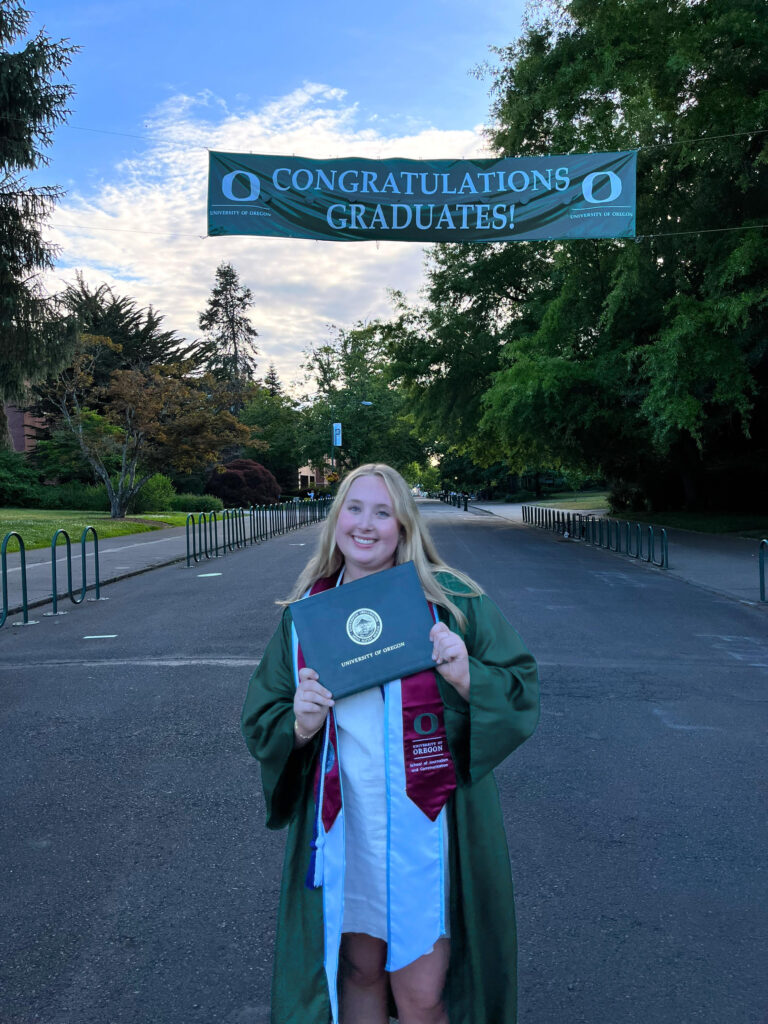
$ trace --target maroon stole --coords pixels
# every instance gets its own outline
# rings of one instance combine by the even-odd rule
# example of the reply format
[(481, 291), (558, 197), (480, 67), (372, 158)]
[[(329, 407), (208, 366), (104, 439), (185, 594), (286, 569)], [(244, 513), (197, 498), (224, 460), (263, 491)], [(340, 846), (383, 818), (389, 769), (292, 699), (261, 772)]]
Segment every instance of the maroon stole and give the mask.
[[(447, 742), (443, 707), (434, 670), (425, 670), (401, 679), (403, 739), (403, 749), (407, 795), (431, 821), (435, 820), (456, 786), (456, 773)], [(322, 823), (326, 832), (330, 831), (342, 807), (341, 786), (335, 718), (331, 712), (323, 792)], [(310, 590), (310, 596), (335, 587), (337, 575), (317, 580)], [(318, 756), (315, 779), (315, 798), (320, 793), (321, 756)], [(298, 670), (306, 666), (300, 646), (297, 654)]]

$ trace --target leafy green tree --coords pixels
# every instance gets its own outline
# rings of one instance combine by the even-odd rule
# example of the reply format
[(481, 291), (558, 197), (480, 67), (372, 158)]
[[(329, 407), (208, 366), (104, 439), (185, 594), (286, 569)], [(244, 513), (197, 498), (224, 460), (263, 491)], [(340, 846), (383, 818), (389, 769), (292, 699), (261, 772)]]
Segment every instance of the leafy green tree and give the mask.
[[(78, 380), (81, 404), (92, 416), (105, 414), (112, 375), (118, 371), (135, 371), (141, 374), (150, 374), (153, 368), (182, 362), (187, 374), (201, 373), (203, 359), (200, 343), (190, 345), (174, 331), (163, 329), (164, 317), (151, 307), (142, 308), (130, 297), (118, 295), (106, 284), (91, 288), (79, 273), (76, 283), (67, 287), (60, 297), (61, 306), (74, 318), (81, 335), (108, 339), (98, 348), (98, 357), (90, 361), (90, 373), (86, 378), (74, 365), (41, 381), (32, 390), (32, 410), (46, 422), (47, 426), (37, 429), (38, 439), (34, 460), (48, 476), (63, 480), (92, 479), (92, 466), (83, 456), (79, 443), (69, 430), (51, 428), (61, 417), (60, 405), (56, 397), (58, 383), (67, 377)], [(75, 352), (74, 363), (82, 363), (82, 352)], [(108, 466), (109, 472), (116, 471), (117, 466)]]
[[(369, 462), (385, 462), (401, 470), (414, 461), (425, 461), (425, 449), (416, 436), (405, 393), (394, 385), (391, 378), (385, 334), (380, 324), (375, 321), (368, 324), (358, 324), (349, 331), (337, 330), (332, 340), (308, 353), (305, 365), (313, 380), (315, 391), (303, 410), (302, 441), (304, 461), (316, 467), (323, 467), (332, 456), (341, 471)], [(342, 447), (332, 448), (332, 425), (335, 421), (342, 424)]]
[(20, 403), (25, 399), (27, 385), (61, 366), (67, 360), (75, 340), (75, 331), (55, 303), (46, 296), (39, 281), (40, 272), (52, 267), (55, 249), (44, 237), (45, 222), (56, 202), (61, 198), (62, 190), (55, 185), (31, 186), (24, 174), (46, 164), (45, 150), (52, 140), (54, 129), (66, 120), (72, 88), (62, 77), (78, 47), (52, 40), (42, 31), (15, 50), (11, 48), (25, 37), (31, 15), (20, 0), (4, 0), (0, 5), (0, 297), (0, 447), (12, 447), (3, 403), (10, 401)]
[[(652, 2), (645, 0), (576, 0), (542, 6), (516, 43), (498, 50), (492, 77), (492, 142), (499, 156), (638, 148), (638, 239), (437, 247), (430, 274), (427, 309), (412, 316), (413, 334), (392, 343), (399, 371), (419, 400), (418, 415), (431, 418), (445, 438), (479, 461), (502, 458), (516, 471), (534, 464), (606, 476), (618, 505), (748, 505), (768, 480), (768, 258), (764, 226), (768, 221), (768, 137), (763, 130), (768, 108), (768, 24), (762, 3), (719, 0)], [(478, 380), (454, 390), (447, 381), (475, 360)]]
[(240, 421), (250, 427), (257, 438), (244, 447), (244, 456), (259, 462), (275, 476), (283, 493), (294, 492), (298, 485), (298, 473), (301, 455), (299, 437), (302, 419), (301, 414), (295, 402), (279, 391), (272, 392), (266, 387), (255, 391), (249, 399), (240, 416)]
[[(100, 389), (95, 383), (100, 358), (110, 359), (116, 345), (109, 339), (83, 335), (72, 364), (46, 384), (46, 399), (58, 410), (60, 426), (72, 434), (96, 478), (105, 484), (113, 518), (123, 518), (130, 503), (155, 473), (171, 465), (186, 474), (215, 463), (224, 447), (247, 440), (248, 429), (237, 422), (228, 409), (213, 378), (190, 376), (190, 367), (182, 363), (150, 366), (144, 369), (121, 369), (112, 371), (108, 385)], [(86, 403), (97, 400), (101, 411), (95, 411)]]
[(403, 471), (403, 475), (406, 480), (412, 487), (419, 486), (426, 491), (436, 491), (440, 490), (440, 475), (439, 468), (429, 460), (423, 463), (413, 462), (408, 464)]
[(216, 377), (226, 383), (232, 396), (231, 409), (236, 415), (243, 407), (248, 386), (253, 380), (255, 374), (257, 349), (255, 343), (258, 333), (251, 322), (249, 312), (253, 302), (251, 289), (240, 283), (239, 274), (231, 263), (223, 262), (217, 267), (214, 285), (205, 310), (199, 317), (199, 325), (208, 341), (206, 366)]

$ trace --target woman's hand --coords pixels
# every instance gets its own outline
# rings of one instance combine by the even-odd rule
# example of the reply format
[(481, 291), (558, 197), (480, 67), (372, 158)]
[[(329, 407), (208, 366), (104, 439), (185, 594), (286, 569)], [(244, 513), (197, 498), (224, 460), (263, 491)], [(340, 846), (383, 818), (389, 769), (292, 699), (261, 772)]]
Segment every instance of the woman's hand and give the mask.
[(334, 705), (331, 693), (320, 684), (318, 675), (313, 669), (305, 667), (299, 670), (299, 682), (294, 699), (294, 712), (296, 724), (294, 731), (295, 745), (302, 746), (322, 728), (330, 708)]
[(433, 657), (436, 669), (445, 680), (452, 685), (465, 700), (469, 700), (470, 680), (468, 652), (461, 636), (449, 630), (443, 622), (434, 624), (428, 637), (433, 644)]

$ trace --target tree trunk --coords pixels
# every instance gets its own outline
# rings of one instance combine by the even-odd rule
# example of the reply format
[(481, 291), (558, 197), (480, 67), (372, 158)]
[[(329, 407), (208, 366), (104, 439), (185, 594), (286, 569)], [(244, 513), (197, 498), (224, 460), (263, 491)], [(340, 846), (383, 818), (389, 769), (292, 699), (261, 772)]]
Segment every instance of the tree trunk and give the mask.
[(113, 491), (110, 499), (111, 513), (111, 518), (125, 518), (127, 502), (123, 500), (120, 494)]

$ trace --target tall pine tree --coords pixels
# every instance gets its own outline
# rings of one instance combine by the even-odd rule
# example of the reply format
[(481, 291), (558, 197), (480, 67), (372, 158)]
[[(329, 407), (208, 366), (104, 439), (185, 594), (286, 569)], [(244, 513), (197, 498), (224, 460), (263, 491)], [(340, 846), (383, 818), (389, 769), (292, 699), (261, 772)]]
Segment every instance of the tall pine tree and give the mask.
[(61, 77), (77, 49), (65, 40), (54, 42), (42, 31), (20, 48), (12, 48), (26, 33), (31, 15), (19, 0), (1, 0), (0, 5), (0, 448), (12, 446), (3, 403), (23, 401), (27, 385), (47, 375), (67, 361), (74, 339), (74, 330), (40, 288), (39, 274), (52, 266), (55, 250), (43, 236), (45, 221), (63, 191), (55, 185), (31, 186), (24, 174), (48, 163), (44, 150), (51, 144), (55, 127), (65, 121), (73, 88)]
[(207, 367), (218, 379), (227, 383), (232, 395), (232, 410), (236, 415), (243, 408), (247, 386), (254, 378), (257, 351), (255, 341), (258, 333), (252, 324), (248, 312), (253, 303), (251, 290), (240, 283), (238, 272), (231, 263), (223, 262), (217, 267), (214, 285), (205, 310), (199, 317), (199, 326), (205, 334), (208, 345)]
[(270, 363), (268, 371), (264, 379), (264, 386), (272, 397), (283, 394), (283, 388), (276, 371), (274, 363)]

